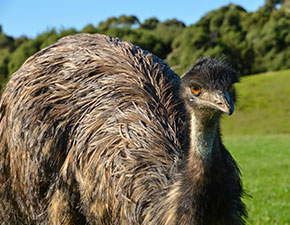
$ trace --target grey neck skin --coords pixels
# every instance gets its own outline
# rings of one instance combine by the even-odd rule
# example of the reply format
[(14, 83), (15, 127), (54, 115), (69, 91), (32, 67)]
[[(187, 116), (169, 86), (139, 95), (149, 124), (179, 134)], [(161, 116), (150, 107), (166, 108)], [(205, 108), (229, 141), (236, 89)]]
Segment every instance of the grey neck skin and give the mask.
[(191, 134), (190, 141), (190, 152), (201, 156), (202, 160), (207, 163), (210, 163), (212, 158), (213, 152), (214, 154), (213, 149), (217, 149), (215, 147), (216, 134), (219, 132), (217, 132), (219, 123), (219, 117), (221, 116), (216, 115), (208, 116), (208, 114), (203, 112), (197, 111), (198, 112), (195, 111), (191, 113), (191, 120), (190, 124), (191, 130), (190, 129)]

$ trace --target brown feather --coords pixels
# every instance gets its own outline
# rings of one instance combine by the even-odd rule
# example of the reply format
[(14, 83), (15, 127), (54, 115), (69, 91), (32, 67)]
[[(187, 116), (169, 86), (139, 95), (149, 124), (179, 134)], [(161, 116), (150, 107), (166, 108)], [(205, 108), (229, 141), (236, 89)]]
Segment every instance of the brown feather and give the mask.
[[(198, 156), (193, 156), (188, 160), (189, 131), (184, 102), (179, 96), (181, 80), (165, 63), (150, 53), (119, 39), (101, 35), (78, 34), (66, 37), (30, 57), (24, 64), (11, 78), (1, 98), (0, 110), (0, 224), (166, 224), (243, 224), (244, 207), (240, 199), (242, 194), (238, 170), (232, 158), (222, 145), (218, 146), (220, 153), (213, 168), (206, 168)], [(228, 194), (223, 192), (235, 189)]]

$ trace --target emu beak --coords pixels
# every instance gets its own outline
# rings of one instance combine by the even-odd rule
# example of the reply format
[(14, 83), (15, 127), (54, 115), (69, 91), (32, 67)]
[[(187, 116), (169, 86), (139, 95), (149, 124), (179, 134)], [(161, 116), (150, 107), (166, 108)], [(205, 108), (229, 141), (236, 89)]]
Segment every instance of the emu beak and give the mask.
[(229, 94), (227, 91), (218, 91), (220, 92), (216, 92), (213, 96), (213, 100), (212, 103), (213, 103), (215, 107), (224, 113), (231, 115), (234, 111), (235, 106), (234, 103)]

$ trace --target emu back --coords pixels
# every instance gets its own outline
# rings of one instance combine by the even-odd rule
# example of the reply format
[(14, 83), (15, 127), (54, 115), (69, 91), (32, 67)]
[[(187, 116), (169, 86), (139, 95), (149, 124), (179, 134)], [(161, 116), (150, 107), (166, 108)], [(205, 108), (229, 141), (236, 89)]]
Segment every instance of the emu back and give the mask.
[[(217, 159), (216, 167), (211, 168), (207, 173), (209, 178), (197, 180), (193, 184), (186, 179), (185, 164), (188, 153), (189, 131), (186, 122), (186, 112), (183, 100), (179, 96), (181, 80), (164, 62), (150, 53), (119, 39), (101, 35), (78, 34), (66, 37), (30, 57), (18, 71), (14, 73), (1, 97), (0, 108), (0, 224), (178, 224), (213, 224), (213, 220), (220, 224), (243, 224), (244, 207), (240, 200), (242, 193), (238, 168), (228, 152), (221, 146), (222, 156)], [(203, 168), (201, 162), (195, 165), (197, 174), (202, 174)]]

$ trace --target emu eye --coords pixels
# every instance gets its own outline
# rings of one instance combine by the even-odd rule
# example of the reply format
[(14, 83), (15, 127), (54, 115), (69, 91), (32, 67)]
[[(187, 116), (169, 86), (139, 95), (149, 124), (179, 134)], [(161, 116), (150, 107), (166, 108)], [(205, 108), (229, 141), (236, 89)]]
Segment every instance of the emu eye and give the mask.
[(191, 86), (191, 91), (194, 95), (198, 96), (201, 92), (201, 88), (198, 86), (193, 86), (192, 88)]
[(234, 89), (235, 88), (233, 84), (232, 86), (228, 88), (228, 92), (231, 93)]

